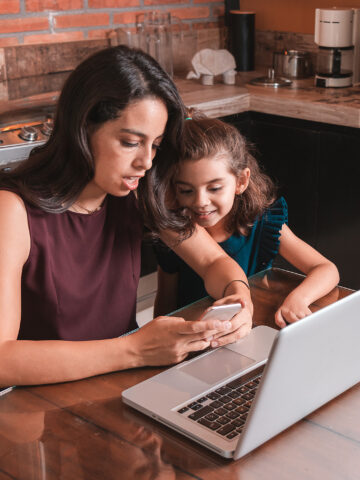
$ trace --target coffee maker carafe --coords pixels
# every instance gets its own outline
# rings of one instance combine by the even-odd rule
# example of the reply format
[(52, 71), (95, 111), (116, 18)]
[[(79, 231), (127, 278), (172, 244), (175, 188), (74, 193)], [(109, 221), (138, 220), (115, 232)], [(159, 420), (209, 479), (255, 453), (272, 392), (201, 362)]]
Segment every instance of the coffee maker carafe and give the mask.
[(322, 87), (347, 87), (353, 85), (354, 51), (355, 37), (354, 30), (354, 9), (349, 8), (339, 9), (335, 7), (327, 9), (317, 8), (315, 16), (315, 42), (318, 46), (315, 80), (315, 85)]

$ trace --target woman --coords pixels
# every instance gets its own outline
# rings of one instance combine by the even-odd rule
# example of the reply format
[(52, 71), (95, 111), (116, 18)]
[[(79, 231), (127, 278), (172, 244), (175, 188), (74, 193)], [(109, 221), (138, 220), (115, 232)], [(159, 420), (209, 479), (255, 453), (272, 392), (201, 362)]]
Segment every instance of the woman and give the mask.
[[(156, 177), (172, 159), (183, 123), (184, 108), (174, 84), (153, 59), (142, 52), (120, 46), (98, 52), (79, 65), (69, 77), (60, 96), (52, 135), (45, 145), (33, 150), (28, 160), (12, 172), (1, 174), (0, 182), (0, 385), (36, 384), (69, 381), (117, 370), (148, 365), (163, 365), (181, 361), (191, 351), (204, 349), (215, 342), (221, 346), (247, 334), (251, 326), (251, 300), (243, 271), (199, 228), (183, 242), (177, 239), (176, 224), (170, 216), (160, 217), (166, 210), (162, 193), (157, 190)], [(176, 244), (175, 250), (204, 280), (208, 292), (222, 304), (240, 300), (246, 308), (230, 322), (209, 321), (187, 322), (177, 317), (158, 317), (131, 336), (118, 337), (135, 327), (136, 291), (139, 277), (142, 224), (134, 193), (141, 179), (151, 167), (156, 153), (159, 167), (142, 188), (140, 205), (151, 227), (162, 232), (161, 238), (172, 245)]]

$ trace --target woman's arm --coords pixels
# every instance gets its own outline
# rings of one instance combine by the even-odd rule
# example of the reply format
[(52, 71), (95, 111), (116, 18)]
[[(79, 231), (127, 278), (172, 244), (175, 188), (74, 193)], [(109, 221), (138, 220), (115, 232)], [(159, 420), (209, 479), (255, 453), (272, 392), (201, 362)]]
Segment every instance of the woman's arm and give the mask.
[(168, 273), (163, 270), (159, 265), (157, 271), (157, 291), (155, 299), (154, 308), (154, 317), (162, 315), (166, 315), (170, 313), (176, 309), (177, 305), (177, 297), (178, 277), (178, 273)]
[[(203, 280), (208, 294), (217, 300), (215, 305), (238, 302), (242, 304), (243, 308), (240, 313), (233, 318), (231, 331), (225, 336), (221, 333), (221, 339), (216, 333), (211, 344), (212, 347), (221, 346), (236, 341), (249, 333), (252, 323), (253, 306), (249, 289), (246, 285), (248, 281), (244, 272), (240, 266), (231, 258), (222, 249), (202, 227), (196, 226), (193, 235), (177, 245), (176, 243), (177, 235), (173, 232), (167, 231), (162, 233), (162, 240), (180, 256)], [(243, 282), (234, 281), (232, 280), (242, 280)]]
[(287, 225), (283, 225), (281, 232), (279, 251), (280, 255), (306, 275), (306, 277), (297, 288), (296, 288), (287, 296), (275, 315), (275, 321), (280, 327), (284, 327), (287, 322), (294, 322), (310, 314), (309, 305), (319, 298), (330, 292), (339, 283), (339, 274), (336, 266), (317, 251), (294, 234)]
[(217, 321), (187, 322), (183, 318), (174, 317), (160, 317), (147, 324), (135, 333), (124, 337), (104, 340), (88, 341), (28, 341), (11, 338), (5, 339), (1, 335), (0, 344), (0, 386), (41, 384), (71, 381), (119, 370), (151, 365), (155, 366), (173, 364), (183, 360), (189, 352), (203, 350), (209, 346), (215, 332), (225, 330), (226, 326)]
[(93, 341), (33, 341), (17, 340), (21, 319), (21, 279), (23, 266), (28, 257), (30, 249), (30, 237), (25, 207), (21, 199), (13, 193), (0, 190), (0, 367), (0, 386), (52, 383), (74, 380), (122, 369), (147, 365), (164, 365), (182, 360), (190, 351), (203, 349), (209, 346), (213, 333), (226, 329), (226, 325), (214, 321), (202, 322), (187, 322), (181, 318), (158, 318), (139, 331), (129, 336), (113, 339)]

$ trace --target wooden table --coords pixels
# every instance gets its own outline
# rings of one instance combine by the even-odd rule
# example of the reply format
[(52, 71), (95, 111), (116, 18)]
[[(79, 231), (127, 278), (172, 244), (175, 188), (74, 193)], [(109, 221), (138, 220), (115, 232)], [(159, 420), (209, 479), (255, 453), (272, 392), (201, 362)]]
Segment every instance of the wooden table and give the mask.
[[(0, 398), (0, 479), (49, 480), (56, 479), (115, 480), (170, 479), (234, 479), (319, 480), (360, 479), (360, 383), (237, 462), (223, 459), (124, 405), (121, 399), (122, 390), (159, 372), (160, 368), (143, 368), (100, 376), (78, 382), (16, 389)], [(255, 310), (254, 323), (274, 326), (273, 315), (280, 302), (302, 277), (277, 269), (260, 273), (251, 279), (251, 287)], [(350, 293), (347, 289), (337, 288), (313, 305), (314, 310), (329, 304)], [(204, 300), (184, 310), (185, 318), (195, 318), (209, 301)]]

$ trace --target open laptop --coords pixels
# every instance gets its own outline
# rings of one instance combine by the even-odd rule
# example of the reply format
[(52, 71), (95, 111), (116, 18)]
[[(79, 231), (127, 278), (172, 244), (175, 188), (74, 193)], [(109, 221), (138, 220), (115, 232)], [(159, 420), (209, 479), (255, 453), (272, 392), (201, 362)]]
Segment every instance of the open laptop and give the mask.
[(255, 327), (249, 336), (236, 343), (206, 353), (168, 369), (124, 391), (122, 395), (124, 402), (224, 457), (237, 459), (243, 456), (360, 381), (360, 351), (359, 347), (360, 329), (360, 290), (338, 301), (279, 331), (265, 326)]

